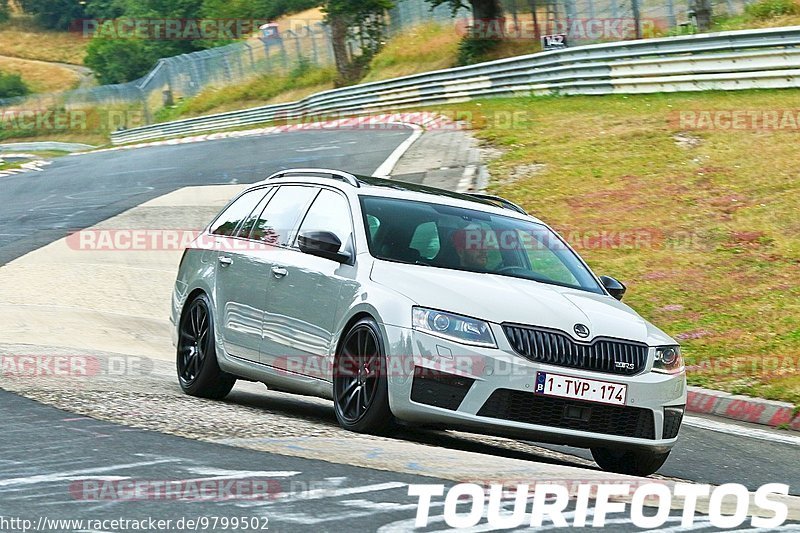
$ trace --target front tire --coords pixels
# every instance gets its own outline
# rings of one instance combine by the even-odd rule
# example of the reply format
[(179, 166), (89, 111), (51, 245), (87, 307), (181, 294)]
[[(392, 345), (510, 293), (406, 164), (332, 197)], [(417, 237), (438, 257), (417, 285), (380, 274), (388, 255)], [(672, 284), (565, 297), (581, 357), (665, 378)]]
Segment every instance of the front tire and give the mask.
[(365, 318), (356, 323), (347, 333), (335, 357), (333, 383), (334, 402), (336, 417), (341, 427), (354, 432), (381, 435), (389, 434), (397, 425), (389, 407), (386, 357), (381, 334), (376, 322), (370, 318)]
[(184, 393), (192, 396), (211, 399), (223, 399), (232, 389), (236, 381), (235, 377), (222, 371), (218, 365), (214, 332), (214, 322), (209, 299), (205, 294), (201, 294), (191, 301), (185, 309), (180, 322), (176, 364), (180, 386)]
[(670, 454), (670, 451), (660, 453), (643, 450), (618, 449), (602, 448), (591, 448), (591, 452), (595, 461), (601, 469), (611, 472), (645, 477), (657, 472), (666, 461)]

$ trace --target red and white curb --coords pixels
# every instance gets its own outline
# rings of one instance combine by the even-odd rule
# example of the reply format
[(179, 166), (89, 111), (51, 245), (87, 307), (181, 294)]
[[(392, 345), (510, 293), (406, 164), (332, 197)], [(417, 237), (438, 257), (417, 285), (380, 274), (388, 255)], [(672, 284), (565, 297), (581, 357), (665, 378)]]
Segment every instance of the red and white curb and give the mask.
[(187, 144), (224, 139), (267, 135), (290, 132), (315, 130), (356, 129), (368, 129), (383, 130), (401, 126), (416, 126), (426, 129), (464, 129), (463, 125), (437, 113), (423, 112), (410, 112), (408, 113), (395, 113), (337, 119), (333, 120), (305, 122), (300, 123), (243, 130), (206, 134), (127, 145), (73, 154), (72, 155), (134, 149), (155, 146), (166, 146)]
[(779, 427), (800, 431), (800, 413), (795, 414), (795, 406), (785, 402), (781, 402), (732, 394), (724, 392), (705, 389), (698, 387), (689, 387), (687, 406), (687, 412), (708, 414), (730, 419), (774, 427)]

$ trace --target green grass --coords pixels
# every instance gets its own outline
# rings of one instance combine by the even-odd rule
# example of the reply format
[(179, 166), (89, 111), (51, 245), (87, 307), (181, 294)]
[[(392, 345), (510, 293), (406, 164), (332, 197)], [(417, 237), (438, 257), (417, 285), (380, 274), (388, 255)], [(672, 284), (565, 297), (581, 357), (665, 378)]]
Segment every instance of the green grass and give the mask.
[[(517, 202), (573, 240), (596, 272), (619, 277), (630, 286), (625, 301), (668, 333), (682, 339), (691, 383), (746, 394), (800, 403), (800, 219), (798, 215), (800, 160), (796, 157), (799, 131), (680, 131), (674, 113), (683, 110), (796, 110), (797, 90), (778, 91), (582, 97), (539, 97), (486, 100), (458, 105), (457, 113), (473, 113), (477, 136), (502, 150), (502, 155), (489, 166), (494, 179), (490, 191)], [(617, 246), (595, 246), (586, 236), (624, 232), (642, 237)], [(543, 171), (510, 179), (532, 165), (544, 165)], [(677, 133), (693, 139), (694, 146), (676, 142)]]
[(332, 68), (324, 68), (308, 65), (301, 65), (288, 74), (267, 74), (257, 77), (246, 83), (218, 88), (211, 88), (203, 91), (195, 97), (179, 101), (175, 106), (160, 109), (155, 116), (155, 122), (162, 122), (181, 118), (214, 113), (283, 101), (287, 101), (333, 87), (335, 72)]
[(715, 17), (712, 31), (724, 31), (776, 27), (800, 25), (800, 2), (793, 0), (760, 0), (747, 6), (742, 14), (734, 15), (722, 15)]
[(435, 23), (428, 23), (413, 27), (391, 39), (371, 61), (367, 75), (362, 81), (367, 82), (382, 80), (424, 72), (448, 68), (455, 66), (457, 60), (459, 43), (459, 36), (453, 29), (452, 25), (448, 26)]

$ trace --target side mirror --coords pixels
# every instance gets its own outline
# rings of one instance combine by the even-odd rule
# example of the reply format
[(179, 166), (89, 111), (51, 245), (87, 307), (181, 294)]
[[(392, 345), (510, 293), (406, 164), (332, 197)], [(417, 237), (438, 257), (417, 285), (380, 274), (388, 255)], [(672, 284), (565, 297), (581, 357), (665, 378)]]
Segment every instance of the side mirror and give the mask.
[(612, 277), (606, 276), (600, 276), (599, 278), (602, 283), (604, 287), (609, 293), (612, 296), (618, 300), (622, 300), (623, 297), (626, 291), (626, 287), (624, 284)]
[(351, 257), (350, 253), (339, 251), (342, 245), (341, 241), (334, 233), (326, 231), (311, 231), (302, 233), (298, 237), (298, 246), (303, 253), (320, 257), (341, 263), (345, 263), (349, 262)]

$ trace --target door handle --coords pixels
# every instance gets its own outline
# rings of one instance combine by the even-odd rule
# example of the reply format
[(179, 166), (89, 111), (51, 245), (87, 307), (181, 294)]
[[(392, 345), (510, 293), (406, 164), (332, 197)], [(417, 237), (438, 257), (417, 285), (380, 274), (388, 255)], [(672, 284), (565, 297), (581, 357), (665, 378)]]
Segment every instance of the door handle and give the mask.
[(219, 262), (224, 268), (233, 264), (233, 260), (231, 257), (225, 256), (220, 256), (218, 259)]
[(288, 275), (288, 271), (286, 268), (280, 267), (272, 267), (271, 271), (275, 278), (282, 278)]

